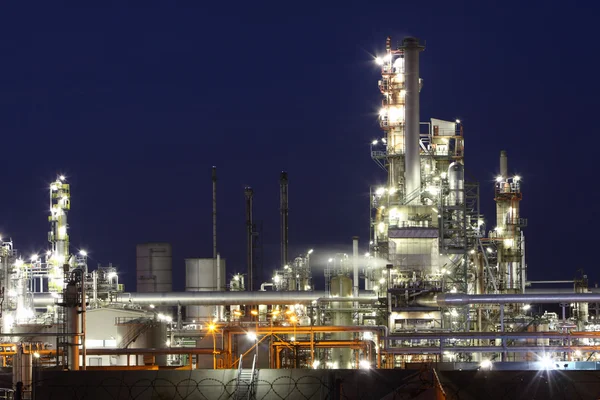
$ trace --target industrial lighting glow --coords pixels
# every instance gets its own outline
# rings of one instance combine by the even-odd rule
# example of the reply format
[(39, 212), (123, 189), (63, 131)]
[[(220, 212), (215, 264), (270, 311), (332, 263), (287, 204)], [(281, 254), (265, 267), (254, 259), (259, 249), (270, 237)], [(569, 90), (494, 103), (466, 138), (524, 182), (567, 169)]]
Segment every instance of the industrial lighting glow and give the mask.
[(79, 254), (82, 256), (85, 256), (83, 257), (87, 256), (87, 252), (84, 250), (80, 250)]
[(522, 307), (524, 311), (526, 311), (530, 309), (532, 307), (530, 306), (532, 305), (526, 304)]
[(462, 122), (458, 119), (456, 119), (456, 123), (459, 124)]
[(385, 278), (380, 278), (379, 281), (380, 284), (384, 284), (385, 282)]
[(312, 365), (313, 369), (317, 369), (319, 366), (320, 365), (320, 361), (319, 360), (315, 360)]
[(496, 182), (498, 182), (498, 183), (503, 181), (503, 177), (501, 176), (497, 176), (496, 178)]
[(520, 181), (521, 177), (520, 179), (520, 176), (516, 176), (512, 179), (516, 182)]
[(540, 361), (540, 366), (544, 369), (553, 369), (554, 367), (554, 363), (551, 357), (547, 355), (543, 356)]
[(155, 308), (154, 304), (151, 304), (149, 305), (150, 309), (154, 309)]
[(381, 65), (383, 65), (384, 61), (381, 57), (376, 57), (375, 60), (376, 64)]
[(213, 331), (216, 329), (216, 325), (213, 323), (214, 324), (210, 324), (207, 326), (208, 330), (212, 332)]
[(34, 352), (33, 355), (34, 358), (40, 358), (40, 353), (38, 352)]
[(314, 249), (310, 249), (307, 254), (309, 255), (313, 253), (314, 251)]
[(492, 362), (489, 360), (488, 359), (484, 359), (480, 364), (480, 368), (485, 369), (491, 369), (492, 365)]
[(66, 179), (64, 175), (60, 175), (59, 178), (62, 182), (63, 181)]
[(576, 350), (575, 352), (575, 356), (580, 357), (582, 354), (583, 353), (579, 350)]
[(38, 257), (38, 256), (39, 255), (35, 254), (31, 256), (31, 261), (33, 262), (37, 261)]
[(385, 188), (384, 187), (380, 187), (378, 188), (377, 188), (375, 192), (377, 196), (382, 196), (384, 194), (385, 190)]
[(377, 140), (373, 140), (372, 143), (372, 145), (377, 145), (378, 141)]
[(258, 311), (256, 309), (252, 309), (254, 310), (251, 310), (251, 314), (254, 316), (257, 316), (258, 315)]
[(392, 186), (389, 190), (389, 193), (392, 195), (396, 193), (397, 189), (393, 187)]
[(383, 57), (383, 61), (391, 61), (392, 57), (393, 56), (389, 53), (387, 54)]
[(275, 283), (279, 283), (281, 281), (281, 277), (279, 275), (275, 275), (273, 278), (273, 280)]
[(369, 251), (368, 253), (367, 251), (365, 254), (365, 257), (369, 257), (370, 255)]
[(372, 366), (371, 365), (367, 360), (360, 360), (359, 363), (359, 368), (362, 369), (368, 369)]

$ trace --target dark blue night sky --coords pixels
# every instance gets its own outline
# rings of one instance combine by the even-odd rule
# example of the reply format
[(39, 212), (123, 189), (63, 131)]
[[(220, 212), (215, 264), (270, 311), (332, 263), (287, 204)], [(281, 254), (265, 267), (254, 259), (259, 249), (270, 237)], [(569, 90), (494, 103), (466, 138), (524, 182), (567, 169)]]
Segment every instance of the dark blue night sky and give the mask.
[(481, 205), (488, 221), (494, 218), (493, 185), (500, 149), (508, 150), (509, 170), (523, 176), (522, 216), (529, 220), (526, 236), (529, 279), (569, 279), (584, 267), (593, 281), (600, 278), (595, 267), (599, 193), (594, 140), (599, 92), (597, 6), (575, 2), (412, 2), (275, 3), (227, 1), (208, 7), (124, 7), (65, 8), (29, 5), (16, 9), (3, 5), (0, 14), (0, 114), (2, 185), (0, 200), (0, 233), (11, 238), (25, 255), (47, 248), (48, 183), (64, 172), (72, 185), (71, 244), (89, 251), (92, 264), (112, 262), (120, 266), (127, 290), (135, 289), (135, 244), (150, 241), (169, 241), (174, 249), (175, 290), (183, 290), (184, 257), (211, 257), (211, 166), (217, 165), (219, 176), (219, 249), (231, 272), (245, 270), (244, 185), (255, 189), (255, 219), (263, 221), (264, 267), (270, 272), (279, 261), (279, 172), (287, 169), (290, 181), (290, 255), (314, 248), (314, 275), (319, 276), (331, 251), (351, 251), (351, 236), (360, 235), (364, 247), (368, 238), (368, 187), (386, 179), (369, 157), (369, 142), (381, 136), (376, 117), (380, 102), (378, 71), (372, 56), (383, 50), (388, 34), (396, 41), (409, 34), (427, 41), (421, 60), (421, 118), (462, 119), (465, 128), (467, 173), (481, 182)]

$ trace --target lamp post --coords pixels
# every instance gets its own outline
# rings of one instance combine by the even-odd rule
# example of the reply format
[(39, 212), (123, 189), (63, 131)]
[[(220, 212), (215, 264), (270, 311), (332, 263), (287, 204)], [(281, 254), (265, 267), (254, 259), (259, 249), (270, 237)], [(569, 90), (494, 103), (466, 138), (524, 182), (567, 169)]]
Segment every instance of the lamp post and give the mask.
[(255, 319), (255, 354), (258, 362), (258, 317), (259, 313), (257, 309), (253, 309), (252, 308), (251, 313)]
[(213, 369), (216, 369), (216, 339), (215, 335), (216, 325), (213, 323), (212, 323), (208, 325), (208, 329), (210, 333), (211, 331), (213, 338)]

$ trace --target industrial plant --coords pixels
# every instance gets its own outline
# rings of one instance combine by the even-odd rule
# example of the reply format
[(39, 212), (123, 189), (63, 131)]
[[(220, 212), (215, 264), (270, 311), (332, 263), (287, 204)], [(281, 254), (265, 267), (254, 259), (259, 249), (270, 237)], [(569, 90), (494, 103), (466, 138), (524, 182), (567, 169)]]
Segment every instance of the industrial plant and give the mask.
[[(481, 214), (481, 183), (467, 179), (468, 159), (464, 144), (469, 132), (460, 120), (421, 119), (420, 97), (423, 86), (418, 63), (425, 45), (410, 36), (397, 44), (387, 37), (385, 51), (373, 61), (381, 68), (381, 78), (372, 86), (382, 94), (378, 118), (380, 132), (364, 133), (370, 140), (370, 157), (381, 169), (381, 183), (368, 187), (370, 207), (370, 238), (348, 237), (348, 252), (329, 255), (323, 276), (316, 276), (311, 264), (312, 249), (291, 257), (288, 247), (288, 173), (280, 173), (280, 262), (268, 281), (262, 282), (255, 266), (255, 224), (253, 220), (253, 189), (247, 186), (241, 194), (246, 206), (246, 265), (231, 265), (217, 243), (217, 167), (212, 168), (212, 206), (213, 250), (211, 258), (185, 258), (185, 292), (173, 292), (172, 243), (156, 242), (137, 245), (136, 291), (126, 290), (119, 280), (120, 271), (112, 265), (89, 265), (86, 250), (74, 252), (70, 244), (68, 217), (71, 206), (77, 207), (77, 190), (61, 174), (49, 185), (48, 248), (44, 254), (21, 254), (12, 239), (1, 239), (1, 359), (4, 368), (12, 368), (12, 384), (4, 389), (32, 399), (36, 370), (93, 371), (228, 370), (232, 377), (231, 398), (254, 398), (261, 371), (273, 369), (336, 370), (408, 369), (433, 364), (452, 369), (596, 369), (600, 325), (590, 309), (599, 310), (600, 294), (589, 288), (586, 276), (568, 277), (572, 289), (554, 290), (552, 282), (529, 282), (527, 275), (526, 243), (527, 219), (519, 211), (526, 185), (509, 167), (510, 149), (498, 149), (499, 160), (489, 165), (490, 171), (500, 170), (493, 184), (496, 216)], [(532, 306), (542, 304), (548, 311), (534, 313)]]

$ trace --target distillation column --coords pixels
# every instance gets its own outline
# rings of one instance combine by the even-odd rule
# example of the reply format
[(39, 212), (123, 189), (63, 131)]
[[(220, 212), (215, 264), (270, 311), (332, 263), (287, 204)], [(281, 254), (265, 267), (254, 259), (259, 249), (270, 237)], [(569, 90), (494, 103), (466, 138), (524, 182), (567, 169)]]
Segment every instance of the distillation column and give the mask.
[[(419, 191), (421, 187), (420, 152), (419, 144), (420, 130), (420, 102), (419, 53), (424, 50), (424, 46), (420, 45), (418, 39), (414, 38), (404, 38), (402, 48), (404, 55), (405, 105), (405, 138), (406, 148), (405, 163), (406, 195), (408, 196)], [(420, 196), (415, 196), (411, 202), (413, 204), (419, 204)]]
[(520, 176), (508, 177), (507, 151), (501, 151), (500, 158), (500, 174), (496, 179), (495, 190), (496, 212), (496, 228), (492, 235), (496, 240), (498, 251), (498, 262), (501, 284), (504, 289), (511, 292), (523, 292), (526, 278), (522, 268), (522, 252), (523, 236), (521, 228), (525, 226), (525, 220), (520, 217), (519, 205), (522, 198), (520, 187)]
[(51, 224), (51, 231), (49, 232), (48, 239), (51, 244), (51, 252), (48, 256), (48, 262), (50, 269), (48, 286), (50, 291), (58, 291), (62, 290), (63, 284), (63, 279), (62, 268), (64, 264), (70, 262), (69, 245), (69, 237), (67, 233), (67, 214), (70, 209), (70, 185), (65, 182), (65, 177), (61, 175), (57, 180), (50, 185), (50, 213), (49, 220)]

